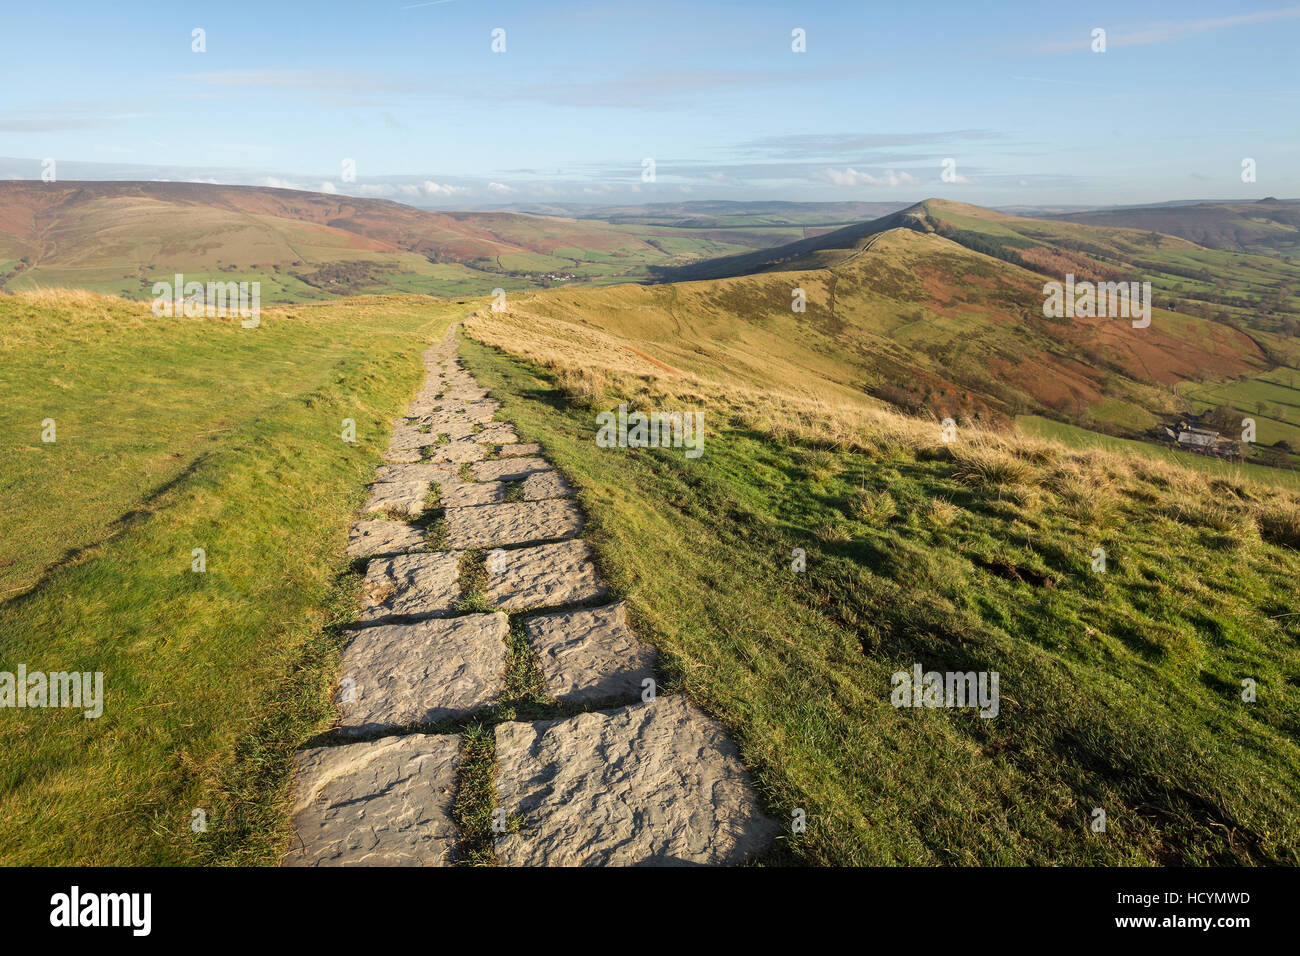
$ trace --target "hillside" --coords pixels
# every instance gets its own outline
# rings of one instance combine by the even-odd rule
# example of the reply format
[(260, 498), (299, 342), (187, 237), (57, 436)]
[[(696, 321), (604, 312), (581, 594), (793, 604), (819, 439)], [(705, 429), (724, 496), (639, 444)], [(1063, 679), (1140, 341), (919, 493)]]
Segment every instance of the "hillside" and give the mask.
[(598, 221), (496, 212), (434, 212), (395, 202), (273, 188), (210, 185), (198, 183), (0, 181), (0, 289), (75, 287), (139, 298), (147, 297), (154, 282), (182, 271), (188, 278), (262, 281), (263, 302), (305, 301), (361, 292), (395, 289), (444, 295), (485, 294), (495, 287), (524, 288), (566, 281), (604, 281), (639, 277), (649, 264), (679, 262), (747, 247), (747, 241), (784, 242), (789, 230), (769, 238), (727, 234), (715, 239), (695, 231), (659, 227), (643, 232)]
[[(1269, 358), (1249, 334), (1209, 319), (1157, 309), (1150, 328), (1134, 329), (1128, 322), (1086, 318), (1051, 320), (1042, 318), (1042, 276), (1026, 268), (973, 250), (937, 232), (888, 225), (901, 217), (890, 217), (824, 238), (837, 246), (807, 251), (814, 242), (785, 248), (804, 254), (752, 275), (658, 286), (549, 293), (523, 302), (517, 307), (566, 322), (589, 323), (598, 314), (603, 329), (630, 326), (656, 343), (655, 355), (674, 367), (700, 369), (702, 357), (715, 358), (729, 376), (751, 368), (750, 381), (797, 381), (803, 369), (816, 368), (844, 387), (864, 390), (901, 408), (947, 416), (1003, 420), (1032, 411), (1082, 424), (1103, 425), (1136, 435), (1179, 408), (1173, 387), (1186, 381), (1258, 374), (1271, 367)], [(765, 361), (759, 364), (725, 352), (733, 342), (764, 342)], [(795, 287), (805, 290), (806, 313), (793, 313), (790, 300)], [(856, 251), (838, 246), (845, 241), (860, 243)], [(782, 356), (773, 369), (770, 355)]]
[[(1297, 619), (1289, 613), (1300, 538), (1300, 500), (1292, 493), (1132, 455), (990, 432), (964, 423), (946, 444), (936, 420), (887, 412), (843, 383), (851, 350), (817, 344), (823, 323), (785, 320), (757, 277), (654, 289), (575, 290), (518, 299), (503, 313), (479, 311), (466, 323), (465, 363), (499, 400), (524, 439), (539, 441), (578, 489), (602, 569), (629, 600), (640, 632), (657, 644), (669, 691), (687, 693), (733, 732), (775, 819), (806, 812), (809, 830), (785, 840), (772, 862), (829, 864), (1124, 865), (1295, 864), (1300, 858)], [(926, 669), (1000, 673), (1003, 706), (996, 720), (951, 710), (917, 711), (890, 706), (891, 676), (919, 665)], [(676, 449), (604, 449), (592, 441), (596, 414), (621, 404), (643, 411), (701, 410), (708, 434), (699, 458)], [(904, 232), (881, 237), (914, 252), (946, 240)], [(1261, 692), (1255, 703), (1242, 702), (1243, 677), (1258, 675)], [(752, 321), (725, 312), (726, 296), (753, 308)], [(1089, 832), (1098, 807), (1107, 815), (1104, 838)], [(1096, 571), (1098, 547), (1109, 561)]]
[[(808, 323), (836, 339), (830, 350), (864, 371), (862, 386), (900, 407), (943, 415), (1041, 415), (1119, 436), (1144, 437), (1164, 418), (1197, 413), (1234, 435), (1248, 415), (1260, 425), (1252, 457), (1294, 467), (1300, 435), (1287, 410), (1300, 402), (1293, 372), (1300, 364), (1300, 271), (1279, 258), (1207, 249), (1177, 237), (1014, 216), (950, 201), (929, 200), (897, 213), (776, 248), (658, 271), (676, 281), (674, 296), (696, 286), (713, 287), (734, 317), (785, 315), (793, 287), (806, 290)], [(1062, 281), (1068, 272), (1085, 281), (1150, 281), (1155, 311), (1150, 328), (1134, 329), (1124, 320), (1043, 317), (1044, 282)], [(749, 301), (731, 293), (749, 289)]]
[(1111, 228), (1140, 229), (1179, 237), (1209, 248), (1269, 255), (1294, 256), (1300, 252), (1300, 201), (1269, 198), (1250, 202), (1219, 202), (1135, 207), (1072, 213), (1049, 217), (1076, 223)]

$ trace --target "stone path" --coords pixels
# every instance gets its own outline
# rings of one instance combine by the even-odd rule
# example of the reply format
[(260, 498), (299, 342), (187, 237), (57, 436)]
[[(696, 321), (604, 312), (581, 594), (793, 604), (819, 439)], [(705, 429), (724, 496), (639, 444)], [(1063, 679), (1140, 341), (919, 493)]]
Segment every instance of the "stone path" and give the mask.
[(495, 854), (506, 865), (732, 864), (767, 849), (781, 828), (761, 811), (749, 779), (725, 730), (680, 696), (644, 695), (653, 677), (654, 651), (628, 627), (625, 602), (612, 603), (581, 533), (584, 518), (568, 483), (551, 467), (536, 444), (521, 444), (511, 425), (493, 419), (500, 406), (458, 365), (454, 329), (423, 355), (429, 378), (396, 430), (365, 507), (349, 538), (348, 555), (368, 560), (362, 606), (342, 657), (334, 744), (299, 751), (292, 808), (294, 841), (284, 865), (447, 865), (455, 862), (461, 835), (454, 821), (462, 738), (456, 733), (424, 733), (486, 714), (505, 692), (512, 622), (534, 656), (547, 698), (555, 701), (555, 720), (497, 722), (495, 804), (510, 824), (494, 837)]

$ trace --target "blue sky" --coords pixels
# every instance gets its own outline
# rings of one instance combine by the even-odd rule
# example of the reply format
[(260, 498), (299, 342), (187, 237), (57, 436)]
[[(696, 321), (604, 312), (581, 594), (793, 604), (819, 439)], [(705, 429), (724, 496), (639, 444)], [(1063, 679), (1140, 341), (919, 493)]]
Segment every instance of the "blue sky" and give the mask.
[[(988, 205), (1103, 205), (1189, 198), (1300, 197), (1300, 9), (1262, 1), (1058, 4), (1039, 2), (768, 3), (652, 2), (584, 3), (504, 2), (126, 3), (11, 4), (0, 41), (0, 178), (37, 178), (42, 157), (54, 157), (60, 179), (190, 179), (298, 187), (402, 199), (421, 205), (476, 208), (505, 203), (558, 202), (634, 203), (701, 199), (907, 201), (938, 195)], [(1107, 51), (1091, 51), (1093, 28), (1106, 29)], [(1242, 183), (1241, 162), (1255, 159), (1257, 182)], [(793, 29), (806, 31), (806, 53), (791, 51)], [(505, 53), (491, 50), (493, 29), (505, 29)], [(642, 182), (643, 159), (655, 159), (655, 182)], [(192, 51), (194, 28), (205, 30), (206, 52)], [(942, 181), (943, 160), (954, 159), (956, 181)], [(356, 182), (343, 181), (343, 160), (355, 161)]]

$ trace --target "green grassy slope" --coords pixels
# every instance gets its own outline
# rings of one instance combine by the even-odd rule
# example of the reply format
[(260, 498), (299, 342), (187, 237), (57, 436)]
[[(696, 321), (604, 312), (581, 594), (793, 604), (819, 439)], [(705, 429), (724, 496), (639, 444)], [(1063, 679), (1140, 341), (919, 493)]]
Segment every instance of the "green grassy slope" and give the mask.
[[(1137, 230), (1013, 216), (955, 202), (929, 199), (901, 212), (780, 247), (663, 270), (664, 276), (702, 280), (728, 298), (728, 308), (736, 317), (769, 316), (778, 290), (810, 289), (807, 315), (868, 369), (863, 386), (904, 409), (949, 414), (1013, 415), (1032, 413), (1121, 437), (1147, 437), (1157, 425), (1192, 410), (1203, 413), (1226, 434), (1240, 432), (1243, 411), (1256, 417), (1262, 433), (1246, 453), (1255, 462), (1297, 467), (1293, 429), (1286, 421), (1289, 390), (1278, 385), (1300, 368), (1300, 269), (1281, 258), (1208, 249), (1178, 238)], [(1150, 281), (1155, 312), (1151, 328), (1131, 331), (1123, 320), (1050, 320), (1042, 317), (1043, 283), (1072, 273), (1082, 281)], [(751, 304), (726, 292), (735, 288), (751, 291)], [(678, 283), (672, 289), (695, 288), (696, 282)]]
[[(465, 352), (467, 365), (505, 406), (504, 413), (576, 482), (603, 573), (630, 601), (638, 629), (660, 648), (662, 677), (729, 725), (773, 815), (786, 822), (797, 808), (808, 813), (808, 833), (787, 835), (769, 861), (852, 864), (1215, 864), (1300, 862), (1300, 625), (1292, 610), (1300, 534), (1295, 499), (1134, 458), (961, 433), (951, 447), (940, 443), (937, 424), (874, 412), (865, 404), (821, 405), (789, 384), (747, 392), (724, 361), (683, 376), (626, 361), (613, 340), (655, 350), (655, 328), (610, 311), (604, 293), (593, 293), (589, 311), (570, 295), (564, 325), (484, 313), (471, 322)], [(704, 409), (707, 432), (704, 454), (694, 461), (675, 450), (601, 449), (594, 442), (596, 412), (622, 402), (647, 410)], [(969, 711), (895, 709), (890, 703), (891, 675), (918, 662), (927, 670), (998, 671), (1002, 711), (989, 721)], [(832, 382), (806, 368), (806, 394), (835, 395)], [(1239, 697), (1246, 676), (1258, 681), (1259, 699), (1248, 705)], [(1089, 831), (1095, 807), (1107, 813), (1106, 834)], [(1090, 569), (1097, 546), (1110, 555), (1104, 574)], [(794, 548), (806, 550), (806, 571), (791, 567)]]
[[(237, 320), (156, 319), (141, 305), (68, 293), (43, 298), (0, 297), (0, 340), (5, 372), (0, 379), (0, 432), (4, 453), (0, 551), (6, 599), (0, 605), (0, 669), (103, 671), (105, 707), (98, 720), (60, 709), (0, 711), (0, 862), (130, 864), (218, 861), (274, 862), (287, 836), (282, 807), (292, 748), (328, 722), (339, 636), (333, 626), (351, 620), (359, 584), (344, 557), (347, 531), (391, 431), (423, 375), (419, 354), (459, 308), (418, 297), (388, 297), (263, 313), (260, 329), (241, 329)], [(208, 832), (191, 833), (191, 812), (206, 809)], [(56, 419), (56, 443), (40, 442), (40, 422)], [(356, 420), (356, 444), (341, 441), (343, 418)], [(192, 572), (192, 549), (206, 549), (206, 573)]]
[[(1135, 329), (1123, 320), (1050, 320), (1042, 317), (1042, 277), (1025, 268), (973, 250), (933, 232), (896, 228), (872, 236), (869, 245), (827, 264), (816, 262), (727, 279), (514, 296), (512, 308), (548, 325), (565, 324), (573, 335), (586, 328), (632, 335), (650, 343), (643, 351), (676, 369), (703, 373), (717, 365), (748, 381), (795, 385), (812, 374), (909, 410), (962, 419), (1009, 422), (1016, 414), (1036, 413), (1119, 434), (1140, 435), (1183, 406), (1173, 386), (1209, 375), (1249, 375), (1268, 370), (1271, 361), (1249, 334), (1209, 319), (1156, 309), (1151, 328)], [(805, 311), (792, 310), (794, 289), (804, 292)]]

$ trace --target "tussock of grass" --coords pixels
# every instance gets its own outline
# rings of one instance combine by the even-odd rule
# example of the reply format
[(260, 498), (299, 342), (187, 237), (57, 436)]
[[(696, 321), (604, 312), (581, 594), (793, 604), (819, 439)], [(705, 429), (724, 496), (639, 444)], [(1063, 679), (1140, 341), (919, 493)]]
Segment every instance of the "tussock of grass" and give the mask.
[(884, 524), (898, 513), (898, 506), (893, 497), (887, 492), (873, 492), (866, 489), (857, 489), (851, 498), (849, 508), (851, 515), (858, 520), (874, 525)]
[(952, 474), (961, 482), (986, 489), (1006, 485), (1022, 485), (1034, 481), (1037, 476), (1036, 470), (1029, 461), (1015, 454), (1013, 447), (990, 436), (982, 436), (978, 439), (965, 440), (953, 444), (951, 452), (957, 467)]
[(1300, 549), (1300, 504), (1290, 500), (1275, 500), (1260, 505), (1254, 513), (1260, 534), (1271, 544), (1294, 549)]

